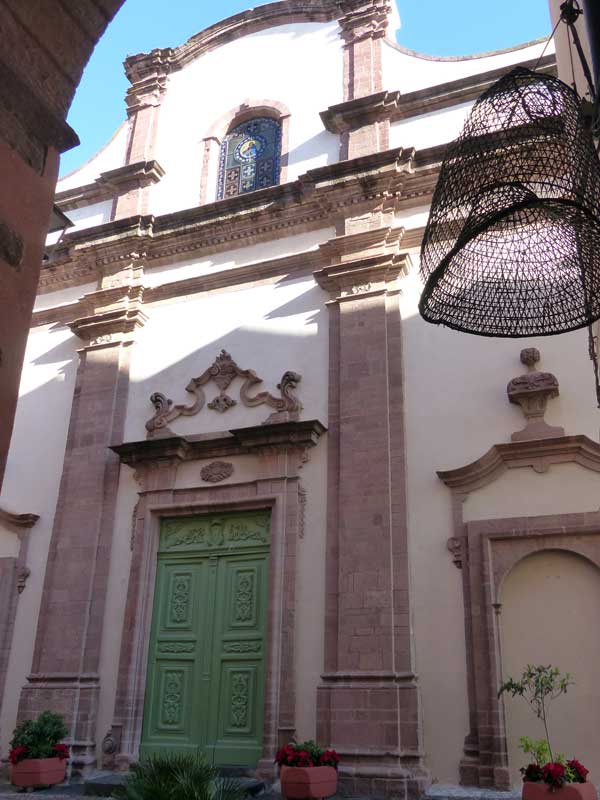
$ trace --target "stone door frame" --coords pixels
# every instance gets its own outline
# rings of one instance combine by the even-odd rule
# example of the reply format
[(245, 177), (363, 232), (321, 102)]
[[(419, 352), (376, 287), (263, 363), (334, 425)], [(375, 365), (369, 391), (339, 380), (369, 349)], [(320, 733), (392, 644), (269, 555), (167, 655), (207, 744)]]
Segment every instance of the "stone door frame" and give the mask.
[(294, 662), (296, 554), (301, 497), (299, 479), (285, 475), (236, 484), (186, 489), (174, 489), (176, 470), (173, 465), (163, 466), (153, 463), (141, 472), (141, 490), (134, 514), (132, 533), (132, 560), (123, 629), (113, 728), (102, 745), (105, 753), (115, 752), (114, 765), (125, 770), (137, 757), (141, 740), (150, 632), (154, 597), (154, 588), (161, 520), (167, 518), (263, 509), (271, 511), (271, 535), (269, 581), (269, 600), (266, 643), (263, 754), (257, 770), (266, 777), (274, 774), (273, 760), (277, 748), (295, 735), (295, 685)]
[(464, 522), (463, 503), (471, 492), (494, 481), (507, 469), (528, 467), (543, 473), (554, 464), (574, 462), (589, 470), (600, 472), (600, 444), (581, 436), (562, 436), (541, 440), (516, 441), (494, 446), (478, 460), (458, 469), (438, 473), (439, 478), (452, 490), (454, 534), (447, 542), (456, 566), (462, 569), (468, 699), (469, 705), (469, 731), (465, 739), (463, 757), (460, 762), (460, 782), (464, 785), (510, 789), (506, 727), (503, 701), (496, 695), (503, 678), (502, 671), (499, 622), (501, 611), (500, 595), (504, 579), (517, 563), (526, 557), (542, 550), (563, 550), (582, 556), (600, 568), (600, 512), (488, 519)]

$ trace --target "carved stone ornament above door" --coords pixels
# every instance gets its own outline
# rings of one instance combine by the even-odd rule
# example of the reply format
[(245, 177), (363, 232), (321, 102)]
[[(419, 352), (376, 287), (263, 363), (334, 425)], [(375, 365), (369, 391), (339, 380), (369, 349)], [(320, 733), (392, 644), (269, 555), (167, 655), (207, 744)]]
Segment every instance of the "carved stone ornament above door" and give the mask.
[(241, 402), (247, 407), (266, 405), (275, 410), (264, 423), (283, 422), (297, 420), (303, 405), (293, 393), (301, 379), (300, 374), (286, 370), (277, 386), (281, 396), (277, 397), (266, 391), (262, 391), (252, 397), (249, 393), (252, 387), (262, 383), (262, 379), (251, 369), (241, 369), (226, 350), (222, 350), (213, 363), (198, 378), (192, 378), (185, 388), (194, 398), (190, 404), (176, 404), (160, 392), (153, 393), (150, 398), (155, 410), (154, 416), (145, 423), (149, 438), (153, 436), (170, 422), (181, 416), (192, 416), (200, 412), (206, 403), (206, 399), (203, 387), (212, 381), (219, 388), (219, 393), (207, 404), (209, 409), (224, 413), (230, 408), (237, 405), (237, 401), (224, 392), (237, 376), (244, 380), (239, 393)]

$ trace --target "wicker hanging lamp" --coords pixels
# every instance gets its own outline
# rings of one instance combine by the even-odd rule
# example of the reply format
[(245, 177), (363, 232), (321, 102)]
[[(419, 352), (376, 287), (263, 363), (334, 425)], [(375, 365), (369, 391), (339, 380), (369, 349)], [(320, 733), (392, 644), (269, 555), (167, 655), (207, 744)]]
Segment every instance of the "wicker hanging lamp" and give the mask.
[(585, 327), (600, 317), (600, 164), (578, 95), (558, 78), (517, 67), (498, 80), (475, 104), (458, 139), (450, 145), (440, 171), (421, 250), (421, 275), (425, 285), (418, 308), (427, 321), (478, 335), (498, 337), (546, 336)]

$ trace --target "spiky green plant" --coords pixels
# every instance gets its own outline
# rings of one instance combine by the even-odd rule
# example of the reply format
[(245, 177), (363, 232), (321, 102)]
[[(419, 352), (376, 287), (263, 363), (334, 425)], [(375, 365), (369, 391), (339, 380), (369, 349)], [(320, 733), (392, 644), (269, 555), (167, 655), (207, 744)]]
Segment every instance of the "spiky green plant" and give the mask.
[(147, 756), (131, 768), (131, 772), (122, 786), (114, 791), (114, 796), (120, 800), (242, 800), (246, 793), (240, 782), (233, 779), (219, 777), (218, 769), (208, 763), (201, 752), (184, 754), (174, 753)]

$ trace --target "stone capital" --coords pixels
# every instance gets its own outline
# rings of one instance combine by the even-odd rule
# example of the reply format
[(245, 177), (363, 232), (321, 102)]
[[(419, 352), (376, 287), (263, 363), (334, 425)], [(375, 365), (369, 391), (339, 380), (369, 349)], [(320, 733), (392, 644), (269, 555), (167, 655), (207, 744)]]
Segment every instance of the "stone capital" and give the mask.
[(348, 10), (339, 20), (342, 38), (347, 46), (366, 39), (381, 38), (385, 36), (391, 11), (391, 4), (386, 0), (366, 0), (365, 2), (353, 3), (343, 3), (341, 7), (347, 6)]
[(143, 287), (139, 285), (130, 286), (124, 285), (99, 290), (84, 297), (80, 303), (90, 309), (89, 313), (70, 322), (69, 326), (74, 334), (86, 342), (87, 346), (95, 347), (119, 344), (137, 329), (145, 324), (147, 318), (142, 309), (143, 303)]
[(320, 249), (329, 265), (313, 273), (318, 285), (328, 291), (338, 300), (357, 298), (388, 290), (390, 284), (409, 272), (411, 265), (410, 254), (400, 252), (400, 245), (405, 229), (387, 227), (340, 236), (321, 245)]
[(173, 50), (169, 48), (157, 48), (146, 54), (139, 54), (128, 57), (124, 63), (125, 73), (132, 85), (128, 90), (125, 98), (127, 107), (129, 117), (144, 107), (160, 105), (167, 83), (168, 77), (173, 64)]

